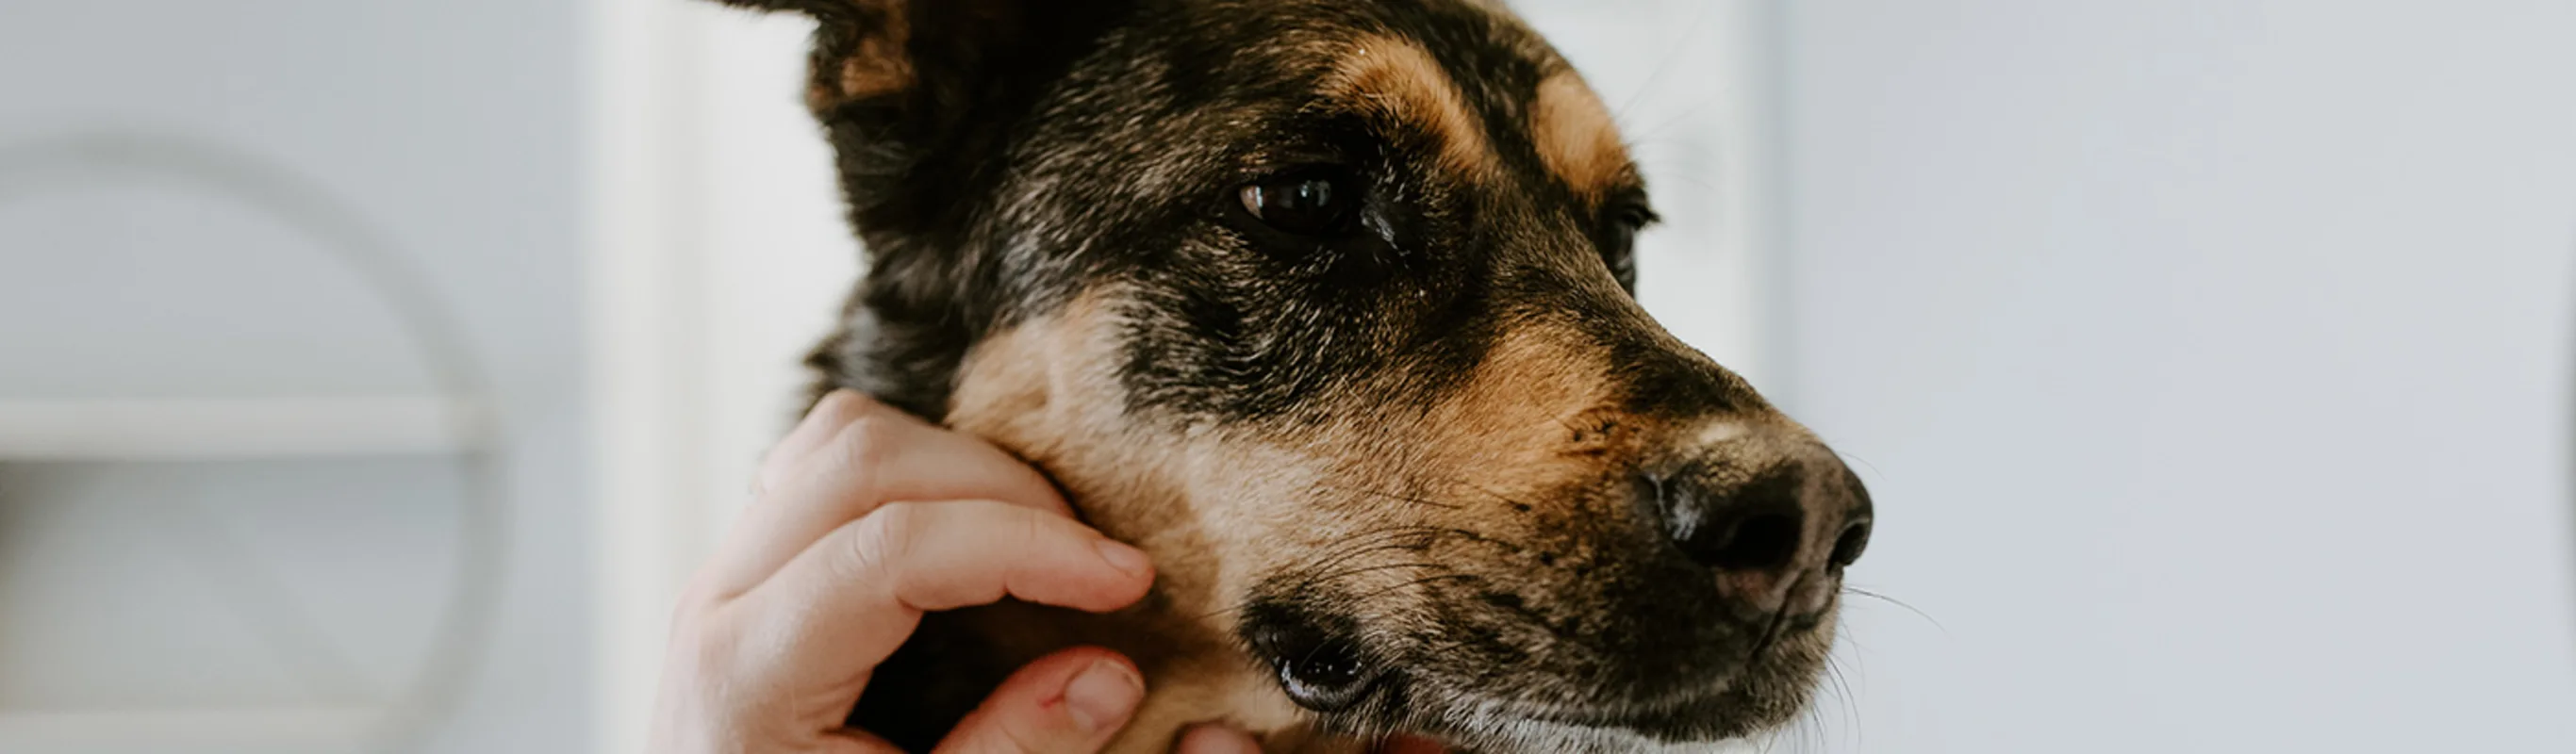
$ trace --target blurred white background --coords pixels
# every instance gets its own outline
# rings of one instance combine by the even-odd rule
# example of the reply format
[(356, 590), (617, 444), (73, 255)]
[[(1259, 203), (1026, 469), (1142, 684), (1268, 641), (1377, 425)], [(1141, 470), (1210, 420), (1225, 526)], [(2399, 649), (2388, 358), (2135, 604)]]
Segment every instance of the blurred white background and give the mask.
[(1858, 722), (1835, 750), (1879, 752), (2576, 752), (2576, 524), (2568, 498), (2571, 345), (2576, 332), (2576, 3), (2280, 1), (2057, 2), (1801, 2), (1787, 5), (1781, 115), (1788, 146), (1786, 317), (1775, 325), (1790, 409), (1861, 463), (1884, 518), (1858, 582), (1911, 603), (1940, 623), (1863, 599), (1852, 631)]
[[(1770, 750), (1832, 752), (2576, 752), (2576, 514), (2567, 490), (2576, 294), (2576, 2), (2528, 1), (1520, 0), (1618, 109), (1672, 223), (1647, 238), (1644, 297), (1677, 332), (1740, 370), (1852, 457), (1878, 497), (1882, 528), (1854, 583), (1912, 606), (1856, 597), (1838, 662), (1846, 683)], [(675, 0), (140, 0), (116, 4), (16, 1), (0, 7), (0, 752), (634, 752), (672, 590), (736, 508), (752, 462), (796, 406), (801, 351), (824, 330), (857, 269), (821, 146), (797, 101), (803, 24)]]
[(583, 299), (588, 8), (569, 2), (446, 0), (438, 2), (8, 2), (0, 5), (0, 752), (330, 752), (405, 749), (442, 752), (581, 751), (596, 744), (588, 726), (596, 623)]

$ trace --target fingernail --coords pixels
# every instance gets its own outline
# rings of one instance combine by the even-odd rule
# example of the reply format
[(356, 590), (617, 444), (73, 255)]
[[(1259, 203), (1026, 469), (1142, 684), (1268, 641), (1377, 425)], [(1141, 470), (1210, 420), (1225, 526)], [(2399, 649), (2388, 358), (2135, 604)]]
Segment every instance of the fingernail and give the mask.
[(1149, 558), (1143, 551), (1128, 545), (1111, 540), (1103, 539), (1098, 542), (1097, 549), (1104, 560), (1117, 569), (1139, 576), (1145, 576), (1151, 573), (1151, 563)]
[(1101, 660), (1081, 672), (1068, 685), (1065, 694), (1066, 707), (1077, 725), (1087, 732), (1097, 732), (1120, 722), (1132, 712), (1144, 694), (1142, 681), (1122, 664)]

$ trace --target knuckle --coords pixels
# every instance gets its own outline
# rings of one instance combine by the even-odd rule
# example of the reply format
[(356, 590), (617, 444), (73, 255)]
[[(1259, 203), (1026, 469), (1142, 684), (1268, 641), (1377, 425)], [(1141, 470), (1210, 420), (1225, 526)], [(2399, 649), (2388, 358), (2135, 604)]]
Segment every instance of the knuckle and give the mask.
[(675, 635), (701, 621), (714, 610), (718, 602), (713, 589), (704, 578), (694, 578), (681, 591), (671, 611), (669, 626)]
[(830, 392), (811, 410), (834, 426), (846, 425), (876, 411), (882, 405), (866, 394), (855, 390), (843, 389)]
[(885, 416), (872, 414), (850, 421), (838, 436), (838, 448), (842, 464), (863, 478), (873, 477), (878, 469), (892, 457), (899, 439), (901, 424)]
[(863, 517), (856, 524), (856, 535), (851, 538), (850, 562), (855, 570), (862, 573), (880, 571), (907, 558), (932, 517), (922, 504), (904, 502), (885, 505)]
[(686, 632), (703, 632), (704, 627), (720, 625), (735, 613), (735, 607), (745, 595), (747, 590), (726, 585), (714, 573), (702, 571), (691, 576), (675, 596), (669, 627), (672, 636), (679, 636)]
[(670, 641), (675, 653), (668, 658), (673, 662), (686, 663), (685, 670), (699, 676), (711, 678), (730, 677), (741, 661), (742, 642), (738, 628), (725, 618), (722, 610), (711, 613), (698, 614), (673, 626)]

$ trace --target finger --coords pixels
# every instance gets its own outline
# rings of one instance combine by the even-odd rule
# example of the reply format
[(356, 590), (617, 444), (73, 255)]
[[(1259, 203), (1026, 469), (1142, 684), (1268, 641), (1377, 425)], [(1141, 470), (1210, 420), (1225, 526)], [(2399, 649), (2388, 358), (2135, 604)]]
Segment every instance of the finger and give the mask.
[(1002, 501), (1069, 518), (1071, 511), (1048, 480), (1028, 464), (979, 439), (939, 428), (879, 405), (858, 416), (789, 471), (746, 511), (704, 571), (719, 600), (748, 591), (827, 533), (890, 502), (971, 499)]
[[(817, 754), (905, 754), (903, 749), (872, 734), (853, 730), (838, 730), (823, 733), (818, 744), (811, 748), (797, 747), (801, 751), (813, 750)], [(726, 751), (740, 748), (736, 746), (728, 748), (711, 748), (710, 751)]]
[(1060, 515), (995, 501), (892, 504), (830, 533), (728, 609), (751, 623), (778, 662), (826, 662), (848, 666), (837, 673), (855, 678), (884, 660), (915, 628), (922, 612), (993, 603), (1008, 595), (1026, 601), (1098, 612), (1118, 609), (1139, 600), (1152, 585), (1153, 569), (1143, 553)]
[(1145, 691), (1141, 676), (1130, 662), (1107, 649), (1085, 648), (1065, 651), (1030, 664), (1004, 682), (977, 710), (966, 717), (937, 750), (940, 754), (1091, 754), (1100, 750), (1131, 718)]
[(1262, 750), (1258, 742), (1250, 735), (1238, 729), (1219, 724), (1206, 724), (1192, 727), (1183, 734), (1174, 747), (1175, 754), (1261, 754)]
[(850, 423), (883, 406), (864, 394), (850, 390), (836, 390), (827, 394), (812, 407), (793, 429), (764, 455), (754, 478), (752, 487), (755, 496), (777, 486), (777, 482), (795, 465), (821, 447)]

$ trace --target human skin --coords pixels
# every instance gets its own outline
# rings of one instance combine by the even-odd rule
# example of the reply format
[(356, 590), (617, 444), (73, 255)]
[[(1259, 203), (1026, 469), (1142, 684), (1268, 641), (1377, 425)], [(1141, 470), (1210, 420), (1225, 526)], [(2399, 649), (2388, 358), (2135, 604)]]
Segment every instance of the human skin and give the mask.
[[(1012, 599), (1097, 612), (1122, 608), (1142, 598), (1154, 580), (1146, 554), (1081, 525), (1052, 485), (1034, 469), (981, 440), (934, 426), (852, 391), (828, 395), (764, 460), (754, 483), (754, 502), (685, 589), (674, 619), (648, 752), (655, 754), (887, 754), (900, 751), (882, 739), (842, 724), (876, 668), (912, 634), (924, 613)], [(1145, 692), (1141, 674), (1130, 660), (1106, 649), (1083, 647), (1039, 658), (1014, 674), (940, 744), (937, 752), (1013, 754), (1096, 753), (1128, 721)], [(1186, 734), (1175, 748), (1184, 754), (1232, 754), (1260, 751), (1248, 734), (1205, 725)]]

